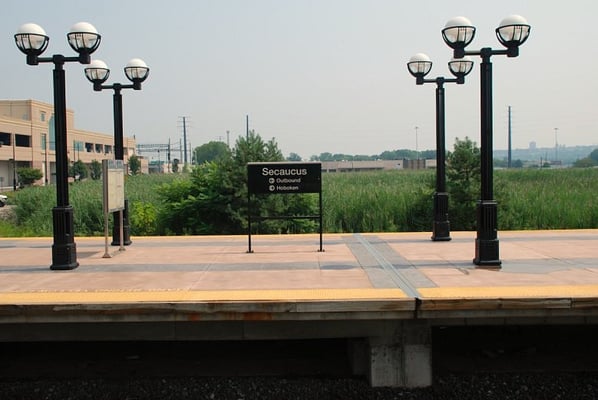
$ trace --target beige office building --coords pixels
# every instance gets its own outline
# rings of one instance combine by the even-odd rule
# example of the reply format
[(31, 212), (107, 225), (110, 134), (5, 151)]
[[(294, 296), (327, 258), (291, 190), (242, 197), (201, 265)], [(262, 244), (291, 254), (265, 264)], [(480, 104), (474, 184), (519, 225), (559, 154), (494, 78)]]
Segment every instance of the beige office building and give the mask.
[[(22, 167), (31, 167), (41, 170), (44, 176), (39, 184), (54, 183), (56, 178), (55, 143), (53, 105), (33, 100), (0, 100), (0, 191), (13, 188), (15, 180), (18, 184), (18, 169)], [(74, 125), (74, 114), (73, 110), (67, 110), (67, 150), (70, 163), (80, 160), (89, 165), (93, 160), (114, 159), (114, 138), (112, 134), (103, 134), (76, 129)], [(134, 138), (124, 137), (123, 142), (125, 164), (131, 155), (135, 154), (136, 143)], [(147, 161), (144, 168), (147, 170)]]

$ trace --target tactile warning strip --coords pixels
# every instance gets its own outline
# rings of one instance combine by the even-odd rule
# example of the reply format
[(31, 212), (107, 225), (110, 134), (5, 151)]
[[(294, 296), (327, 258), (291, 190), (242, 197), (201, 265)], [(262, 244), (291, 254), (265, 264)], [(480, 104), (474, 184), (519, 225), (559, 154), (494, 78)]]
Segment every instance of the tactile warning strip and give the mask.
[(561, 285), (539, 286), (531, 286), (500, 286), (486, 287), (482, 286), (478, 287), (448, 287), (418, 288), (423, 300), (436, 298), (449, 299), (497, 298), (565, 298), (588, 297), (598, 297), (598, 285)]
[(163, 302), (258, 302), (326, 301), (377, 300), (409, 299), (401, 289), (356, 289), (310, 289), (288, 290), (246, 290), (188, 291), (184, 290), (162, 291), (76, 291), (20, 292), (0, 293), (0, 304), (69, 304), (98, 303)]

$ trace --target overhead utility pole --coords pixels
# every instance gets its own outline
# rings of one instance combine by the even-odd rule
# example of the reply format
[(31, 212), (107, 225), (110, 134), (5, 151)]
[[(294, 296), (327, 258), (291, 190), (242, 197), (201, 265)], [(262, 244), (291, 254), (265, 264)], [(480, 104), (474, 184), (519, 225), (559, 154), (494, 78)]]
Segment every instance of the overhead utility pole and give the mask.
[(184, 154), (183, 159), (184, 165), (187, 165), (188, 161), (187, 140), (187, 118), (189, 118), (185, 116), (181, 116), (182, 120), (183, 136), (183, 150)]
[(249, 135), (249, 117), (250, 116), (246, 115), (246, 139), (248, 139)]

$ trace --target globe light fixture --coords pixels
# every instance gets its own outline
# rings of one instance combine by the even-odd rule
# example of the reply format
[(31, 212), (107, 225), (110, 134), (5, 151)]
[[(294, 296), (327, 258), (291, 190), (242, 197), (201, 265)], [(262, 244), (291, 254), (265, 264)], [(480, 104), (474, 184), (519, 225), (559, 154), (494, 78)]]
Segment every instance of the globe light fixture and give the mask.
[(137, 88), (136, 90), (140, 90), (140, 86), (143, 81), (145, 81), (149, 73), (149, 69), (144, 61), (138, 58), (134, 58), (129, 61), (124, 69), (125, 74), (129, 80), (133, 83), (134, 89)]
[(106, 63), (101, 60), (95, 59), (89, 64), (89, 66), (84, 69), (84, 73), (88, 80), (95, 84), (101, 84), (107, 80), (110, 74), (110, 71)]
[(90, 56), (100, 45), (101, 38), (94, 26), (86, 22), (80, 22), (72, 26), (68, 34), (67, 33), (68, 42), (72, 49), (79, 53), (83, 57), (87, 60), (87, 62), (81, 61), (84, 64), (89, 64), (90, 60)]
[(36, 24), (32, 23), (26, 23), (19, 27), (19, 28), (14, 36), (17, 47), (25, 54), (27, 55), (27, 63), (30, 65), (37, 65), (37, 57), (45, 51), (49, 42), (49, 38), (43, 28)]
[[(460, 16), (451, 19), (446, 23), (445, 27), (442, 31), (442, 35), (445, 42), (450, 47), (460, 52), (473, 41), (476, 29), (468, 18)], [(454, 56), (456, 58), (461, 58), (465, 55), (460, 53)]]
[(509, 49), (517, 49), (528, 39), (531, 27), (527, 23), (526, 19), (518, 15), (511, 15), (511, 16), (504, 18), (496, 29), (496, 35), (499, 42)]
[(432, 62), (426, 54), (422, 53), (418, 53), (411, 57), (407, 65), (409, 72), (417, 79), (423, 79), (431, 70), (432, 66)]

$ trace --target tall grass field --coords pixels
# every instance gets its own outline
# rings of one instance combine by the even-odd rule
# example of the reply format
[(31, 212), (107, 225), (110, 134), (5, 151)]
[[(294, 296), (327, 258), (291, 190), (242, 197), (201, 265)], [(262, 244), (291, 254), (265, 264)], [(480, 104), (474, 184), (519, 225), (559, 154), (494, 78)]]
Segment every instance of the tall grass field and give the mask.
[[(324, 173), (322, 179), (324, 232), (372, 232), (431, 231), (433, 215), (432, 197), (434, 192), (435, 171), (397, 171), (342, 173)], [(494, 175), (494, 196), (498, 203), (498, 225), (500, 230), (539, 229), (567, 229), (598, 228), (598, 168), (581, 169), (527, 169), (495, 170)], [(55, 186), (26, 188), (9, 194), (9, 204), (15, 205), (16, 219), (0, 219), (0, 236), (52, 236), (52, 208), (56, 203)], [(125, 188), (130, 207), (131, 235), (151, 235), (157, 233), (160, 213), (168, 212), (168, 207), (158, 195), (157, 188), (164, 183), (188, 179), (187, 175), (156, 174), (126, 177)], [(103, 236), (102, 189), (101, 181), (86, 181), (70, 184), (70, 203), (74, 208), (76, 235), (81, 236)]]

